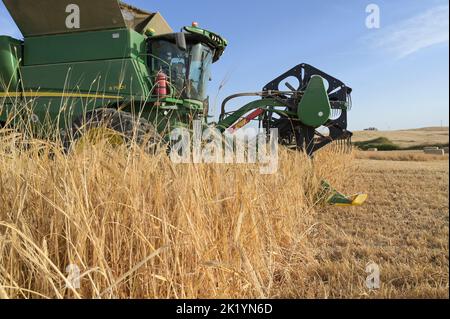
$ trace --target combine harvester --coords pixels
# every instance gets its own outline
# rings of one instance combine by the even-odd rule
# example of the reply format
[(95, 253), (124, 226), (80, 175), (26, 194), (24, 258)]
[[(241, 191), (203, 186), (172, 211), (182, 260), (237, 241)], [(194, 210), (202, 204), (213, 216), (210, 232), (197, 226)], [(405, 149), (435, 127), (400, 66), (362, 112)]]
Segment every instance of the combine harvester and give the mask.
[[(347, 131), (347, 113), (351, 105), (351, 89), (342, 82), (307, 64), (300, 64), (267, 84), (260, 92), (236, 94), (224, 100), (219, 123), (207, 123), (209, 108), (207, 93), (211, 65), (219, 60), (227, 46), (227, 41), (219, 35), (201, 28), (195, 23), (175, 33), (159, 13), (150, 13), (115, 0), (2, 0), (24, 36), (24, 41), (0, 35), (0, 126), (28, 119), (33, 123), (33, 130), (41, 132), (51, 127), (63, 132), (65, 144), (81, 138), (86, 130), (94, 131), (105, 127), (128, 138), (138, 122), (137, 140), (152, 132), (154, 139), (168, 139), (168, 132), (176, 127), (192, 128), (192, 120), (202, 120), (205, 126), (212, 125), (222, 131), (236, 131), (252, 121), (258, 121), (261, 128), (268, 132), (274, 128), (279, 130), (279, 143), (305, 152), (311, 156), (320, 149), (333, 142), (350, 148), (352, 132)], [(329, 192), (328, 203), (339, 205), (361, 205), (368, 196), (361, 194), (347, 197), (333, 190), (327, 183), (322, 186)], [(241, 96), (256, 96), (256, 100), (232, 112), (226, 110), (227, 102)], [(288, 90), (281, 90), (283, 82), (292, 77), (298, 80), (298, 87), (285, 82)], [(320, 127), (328, 127), (329, 135), (320, 134)]]

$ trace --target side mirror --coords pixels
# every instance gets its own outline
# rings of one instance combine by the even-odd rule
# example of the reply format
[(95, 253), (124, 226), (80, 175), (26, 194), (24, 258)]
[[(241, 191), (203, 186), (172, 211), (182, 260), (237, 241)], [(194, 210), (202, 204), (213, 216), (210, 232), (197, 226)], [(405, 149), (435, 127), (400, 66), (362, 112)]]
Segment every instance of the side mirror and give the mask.
[(175, 34), (176, 41), (176, 45), (177, 45), (179, 49), (186, 51), (187, 49), (187, 45), (185, 35), (185, 33), (181, 32)]

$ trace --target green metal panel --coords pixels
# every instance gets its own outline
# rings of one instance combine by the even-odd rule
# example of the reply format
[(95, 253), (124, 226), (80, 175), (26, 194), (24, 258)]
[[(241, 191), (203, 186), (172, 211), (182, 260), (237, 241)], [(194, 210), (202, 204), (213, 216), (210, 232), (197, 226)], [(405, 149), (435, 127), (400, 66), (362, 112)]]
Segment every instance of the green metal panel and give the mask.
[(224, 131), (234, 124), (237, 121), (241, 118), (247, 113), (251, 111), (259, 108), (264, 109), (271, 109), (275, 113), (282, 113), (277, 110), (272, 108), (283, 104), (280, 101), (275, 99), (268, 98), (266, 99), (262, 99), (253, 101), (245, 105), (234, 112), (225, 118), (217, 124), (217, 128), (222, 131)]
[(24, 62), (25, 66), (72, 62), (129, 58), (131, 57), (144, 59), (146, 51), (146, 44), (144, 36), (130, 29), (116, 29), (118, 30), (101, 31), (78, 33), (59, 35), (35, 37), (25, 38)]
[(204, 37), (207, 42), (211, 44), (215, 47), (216, 51), (213, 59), (213, 63), (219, 60), (228, 45), (228, 41), (226, 39), (219, 35), (207, 30), (196, 27), (190, 27), (188, 26), (183, 28), (187, 32), (200, 35)]
[(62, 128), (70, 127), (72, 124), (74, 119), (83, 114), (89, 111), (109, 104), (115, 101), (101, 97), (79, 98), (64, 97), (60, 98), (48, 98), (42, 97), (34, 100), (34, 102), (30, 108), (29, 113), (34, 114), (39, 121), (36, 126), (42, 125), (47, 126), (51, 123), (56, 126)]
[(298, 116), (301, 122), (309, 126), (314, 127), (319, 127), (327, 122), (331, 114), (331, 108), (326, 88), (325, 87), (323, 78), (319, 76), (313, 76), (310, 81), (304, 94), (299, 104), (298, 111)]
[(48, 65), (26, 66), (21, 68), (23, 79), (24, 90), (44, 92), (48, 91), (55, 92), (77, 92), (107, 94), (116, 94), (128, 99), (132, 96), (136, 99), (144, 99), (148, 96), (150, 84), (148, 81), (148, 74), (146, 65), (137, 60), (131, 59), (124, 59), (122, 60), (112, 60), (83, 62)]
[(12, 38), (7, 36), (0, 36), (0, 92), (11, 91), (16, 91), (19, 87), (19, 66), (22, 54), (21, 41)]

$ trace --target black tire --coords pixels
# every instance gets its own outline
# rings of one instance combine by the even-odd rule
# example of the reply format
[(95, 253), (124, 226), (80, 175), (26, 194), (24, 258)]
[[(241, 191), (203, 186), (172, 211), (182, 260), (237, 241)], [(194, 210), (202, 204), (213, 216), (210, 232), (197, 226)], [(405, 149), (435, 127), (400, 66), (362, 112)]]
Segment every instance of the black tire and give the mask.
[(135, 143), (141, 147), (147, 152), (154, 153), (160, 149), (164, 143), (163, 139), (150, 122), (145, 119), (136, 117), (129, 113), (112, 109), (106, 109), (102, 108), (91, 111), (77, 118), (73, 123), (71, 128), (66, 132), (62, 138), (65, 150), (69, 151), (72, 145), (78, 141), (86, 132), (93, 128), (107, 128), (119, 133), (127, 144)]

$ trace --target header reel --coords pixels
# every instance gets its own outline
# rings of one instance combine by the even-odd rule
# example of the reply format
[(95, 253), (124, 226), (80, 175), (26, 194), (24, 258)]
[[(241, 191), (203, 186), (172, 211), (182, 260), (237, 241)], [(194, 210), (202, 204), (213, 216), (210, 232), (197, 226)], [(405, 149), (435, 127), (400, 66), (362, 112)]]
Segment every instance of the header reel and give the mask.
[[(307, 64), (300, 64), (265, 85), (262, 92), (237, 94), (226, 99), (223, 104), (219, 125), (232, 131), (240, 128), (257, 118), (260, 127), (269, 133), (271, 129), (278, 129), (279, 143), (286, 146), (304, 151), (311, 156), (317, 151), (333, 142), (340, 151), (351, 151), (351, 138), (353, 134), (347, 130), (347, 112), (351, 107), (351, 95), (352, 89), (348, 87), (341, 81)], [(239, 97), (252, 95), (261, 96), (262, 100), (252, 102), (234, 112), (226, 113), (225, 108), (226, 104), (232, 99)], [(282, 83), (290, 79), (295, 79), (299, 82), (297, 87), (288, 82)], [(242, 118), (245, 114), (253, 110), (249, 116)], [(282, 90), (283, 84), (289, 89)]]
[[(266, 112), (261, 120), (265, 130), (269, 131), (273, 128), (279, 129), (280, 143), (306, 151), (308, 155), (312, 155), (316, 151), (333, 142), (344, 151), (351, 147), (351, 138), (353, 134), (347, 130), (347, 112), (351, 107), (351, 95), (352, 89), (348, 87), (341, 81), (307, 64), (300, 64), (267, 84), (262, 90), (267, 93), (268, 97), (273, 96), (284, 101), (287, 105), (285, 110), (295, 113), (299, 116), (293, 118), (288, 115), (278, 115), (271, 112)], [(288, 94), (278, 94), (284, 81), (292, 77), (298, 79), (299, 87), (294, 87), (288, 83), (284, 84), (292, 91)], [(325, 133), (328, 129), (329, 134)]]

